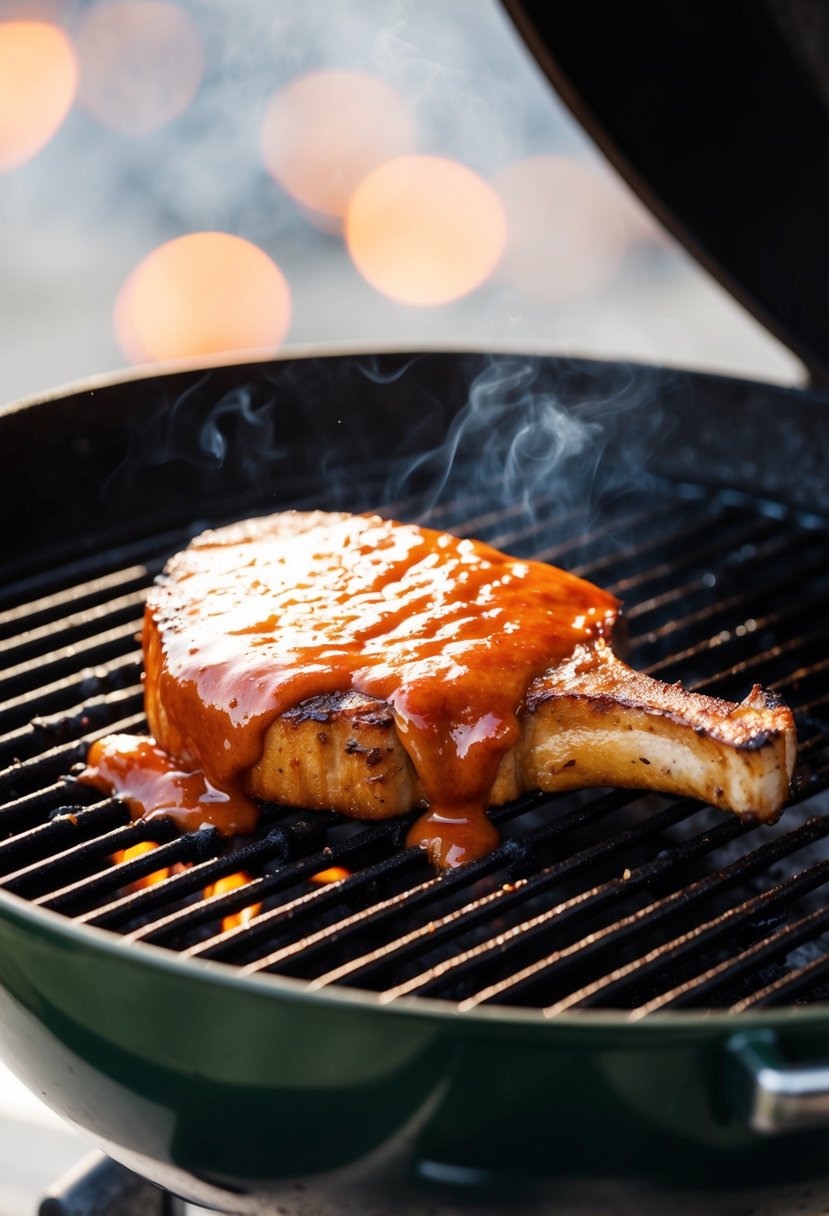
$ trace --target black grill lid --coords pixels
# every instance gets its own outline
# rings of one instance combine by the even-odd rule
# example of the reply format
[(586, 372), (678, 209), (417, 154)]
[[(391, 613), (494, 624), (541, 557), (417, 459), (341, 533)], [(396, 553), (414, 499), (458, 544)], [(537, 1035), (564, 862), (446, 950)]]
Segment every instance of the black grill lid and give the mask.
[(829, 381), (829, 336), (825, 287), (829, 279), (829, 245), (825, 233), (829, 210), (829, 10), (823, 0), (631, 0), (556, 0), (504, 0), (505, 7), (554, 87), (601, 149), (655, 214), (723, 285), (805, 362), (817, 380)]

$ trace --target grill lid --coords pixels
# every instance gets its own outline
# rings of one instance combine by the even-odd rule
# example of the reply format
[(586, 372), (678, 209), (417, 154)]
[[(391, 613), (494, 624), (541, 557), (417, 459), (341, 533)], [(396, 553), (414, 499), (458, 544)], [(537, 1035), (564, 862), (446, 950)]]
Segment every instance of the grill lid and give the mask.
[(817, 380), (829, 381), (829, 346), (825, 322), (825, 286), (829, 272), (829, 248), (825, 239), (825, 218), (829, 211), (829, 16), (820, 0), (767, 0), (763, 3), (718, 4), (717, 0), (679, 0), (666, 4), (571, 0), (551, 5), (541, 0), (503, 0), (507, 10), (550, 81), (584, 127), (645, 203), (688, 249), (744, 305), (803, 360)]

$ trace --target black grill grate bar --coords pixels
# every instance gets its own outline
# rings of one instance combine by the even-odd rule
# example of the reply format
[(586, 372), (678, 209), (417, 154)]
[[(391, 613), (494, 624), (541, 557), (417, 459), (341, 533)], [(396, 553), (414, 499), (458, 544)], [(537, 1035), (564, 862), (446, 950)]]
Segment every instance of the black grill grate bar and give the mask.
[(58, 570), (51, 562), (28, 577), (0, 580), (0, 603), (24, 611), (26, 605), (58, 594), (62, 591), (75, 592), (111, 575), (114, 564), (124, 569), (135, 563), (146, 565), (163, 560), (166, 555), (181, 548), (194, 533), (193, 528), (180, 529), (112, 547), (101, 546), (92, 554), (61, 564)]
[[(578, 555), (596, 542), (632, 533), (641, 525), (646, 527), (657, 519), (661, 522), (693, 512), (693, 503), (675, 501), (666, 503), (659, 503), (658, 508), (651, 502), (643, 509), (637, 509), (623, 516), (618, 515), (606, 523), (598, 524), (585, 534), (543, 547), (534, 554), (535, 560), (565, 566), (570, 558)], [(581, 569), (602, 570), (628, 558), (633, 550), (626, 544), (582, 567)], [(647, 552), (660, 547), (661, 531), (648, 537), (637, 552)], [(727, 508), (714, 513), (714, 518), (717, 522), (726, 514)], [(684, 535), (686, 528), (680, 528), (677, 532), (678, 537)], [(573, 573), (580, 574), (579, 567), (573, 567)]]
[[(826, 568), (825, 553), (819, 552), (813, 562), (802, 561), (798, 570), (805, 593), (793, 604), (791, 594), (792, 569), (781, 566), (771, 566), (762, 583), (746, 580), (746, 568), (735, 566), (734, 573), (737, 590), (727, 595), (723, 589), (704, 587), (704, 598), (694, 592), (703, 590), (702, 580), (696, 589), (683, 588), (684, 594), (669, 622), (649, 628), (647, 620), (626, 613), (631, 634), (640, 650), (663, 649), (669, 644), (674, 655), (686, 644), (686, 637), (696, 638), (702, 629), (714, 630), (718, 622), (731, 628), (741, 615), (748, 614), (741, 623), (744, 632), (756, 631), (758, 620), (770, 618), (774, 612), (788, 612), (795, 617), (806, 617), (808, 605), (821, 610), (827, 601)], [(663, 622), (664, 611), (657, 613), (657, 622)], [(683, 602), (686, 606), (685, 614), (681, 615)]]
[[(806, 681), (823, 676), (829, 671), (829, 656), (804, 666), (790, 673), (768, 686), (774, 691), (785, 690), (789, 685), (799, 689)], [(826, 704), (829, 693), (823, 692), (819, 696), (809, 701), (804, 701), (798, 704), (798, 712), (805, 713)]]
[(85, 761), (88, 747), (93, 741), (111, 733), (130, 733), (140, 729), (144, 723), (143, 713), (109, 724), (105, 727), (85, 734), (77, 740), (57, 746), (35, 757), (20, 762), (0, 771), (0, 793), (9, 793), (13, 796), (34, 791), (45, 782), (51, 782), (66, 774), (73, 764)]
[(764, 1008), (784, 1002), (797, 1002), (803, 993), (813, 989), (816, 984), (824, 980), (829, 969), (829, 954), (823, 954), (795, 970), (776, 979), (730, 1006), (729, 1013), (739, 1013), (752, 1009)]
[[(185, 953), (204, 958), (225, 959), (232, 957), (235, 947), (242, 946), (246, 953), (264, 936), (272, 936), (274, 929), (298, 912), (306, 921), (312, 917), (319, 917), (333, 903), (344, 898), (351, 903), (366, 890), (370, 892), (379, 881), (388, 884), (390, 877), (405, 875), (407, 870), (422, 871), (423, 856), (417, 849), (408, 849), (394, 857), (383, 860), (342, 878), (320, 886), (261, 914), (243, 936), (238, 930), (224, 931), (188, 949)], [(433, 875), (425, 880), (407, 889), (399, 895), (370, 907), (372, 913), (380, 907), (402, 909), (411, 907), (410, 901), (422, 892), (432, 892), (436, 881)], [(489, 856), (482, 863), (476, 874), (488, 873), (496, 867), (498, 860)], [(264, 964), (257, 959), (248, 969), (261, 970)], [(335, 923), (338, 929), (353, 918), (348, 917)], [(362, 911), (356, 916), (365, 916)]]
[(28, 631), (41, 628), (54, 621), (62, 621), (68, 612), (75, 615), (90, 613), (103, 604), (113, 602), (113, 597), (121, 598), (147, 587), (161, 568), (162, 563), (158, 561), (147, 565), (133, 566), (100, 578), (24, 604), (0, 613), (0, 637), (4, 638), (17, 633), (23, 628)]
[[(376, 884), (389, 884), (394, 878), (405, 877), (408, 872), (427, 870), (425, 855), (419, 848), (401, 848), (407, 829), (417, 816), (416, 813), (374, 824), (345, 841), (329, 845), (309, 859), (302, 858), (256, 880), (258, 901), (285, 891), (320, 871), (334, 866), (359, 867), (345, 882), (307, 892), (286, 904), (260, 914), (245, 930), (243, 944), (247, 949), (263, 934), (272, 933), (274, 920), (286, 919), (292, 928), (302, 933), (302, 919), (317, 916), (335, 894), (345, 890), (351, 899), (364, 888), (371, 891)], [(197, 927), (210, 917), (208, 906), (194, 905), (136, 932), (133, 936), (156, 941), (156, 929), (166, 941), (177, 933)], [(430, 874), (429, 883), (443, 894), (452, 886), (461, 885), (494, 868), (502, 860), (500, 850), (465, 868), (440, 877)], [(534, 807), (544, 800), (543, 795), (532, 795), (490, 812), (494, 822), (501, 823)], [(223, 957), (227, 945), (234, 946), (235, 932), (218, 934), (192, 947), (192, 953), (210, 956)], [(379, 848), (386, 854), (379, 862), (366, 865), (364, 860)], [(321, 816), (317, 811), (308, 823), (314, 828)]]
[[(586, 530), (584, 526), (586, 507), (582, 506), (570, 512), (557, 515), (554, 521), (544, 517), (527, 519), (520, 527), (497, 532), (489, 538), (476, 534), (472, 524), (464, 523), (462, 531), (466, 535), (486, 539), (488, 543), (503, 551), (509, 552), (517, 546), (526, 549), (526, 542), (534, 540), (544, 541), (549, 538), (553, 524), (560, 536), (559, 529), (575, 521), (581, 521), (582, 526), (577, 533), (558, 542), (562, 559), (574, 557), (582, 552), (596, 540), (600, 538), (599, 534), (603, 529)], [(637, 526), (652, 517), (652, 506), (644, 512), (637, 510), (618, 518), (616, 526), (621, 528)], [(673, 510), (681, 511), (682, 507), (677, 504), (671, 504)]]
[(109, 659), (122, 657), (136, 647), (136, 634), (141, 619), (136, 619), (75, 644), (54, 649), (47, 660), (34, 664), (30, 661), (10, 668), (0, 678), (0, 695), (15, 697), (26, 691), (42, 687), (66, 675), (74, 674), (85, 667), (98, 665)]
[(73, 843), (86, 839), (89, 834), (128, 823), (131, 815), (125, 804), (114, 798), (109, 798), (90, 807), (67, 807), (53, 815), (50, 819), (14, 836), (0, 842), (0, 874), (15, 872), (39, 859), (49, 859)]
[[(630, 592), (667, 580), (674, 586), (677, 576), (683, 571), (709, 564), (711, 559), (722, 561), (723, 553), (732, 548), (758, 543), (773, 530), (776, 522), (764, 517), (732, 521), (715, 514), (697, 522), (687, 529), (670, 533), (662, 532), (652, 548), (658, 549), (661, 560), (611, 584), (612, 589), (621, 599)], [(575, 569), (574, 573), (593, 578), (602, 568), (612, 567), (614, 555), (607, 555), (600, 568), (595, 562)], [(629, 559), (639, 555), (641, 547), (632, 546), (624, 551), (624, 558)], [(672, 556), (666, 560), (662, 556), (667, 548), (672, 551)]]
[(141, 827), (140, 820), (130, 826), (133, 830), (132, 836), (127, 836), (129, 829), (122, 829), (124, 842), (115, 845), (117, 851), (146, 840), (158, 845), (156, 848), (129, 861), (109, 865), (105, 868), (67, 885), (59, 890), (42, 895), (33, 901), (38, 905), (67, 914), (99, 901), (102, 896), (155, 872), (172, 866), (201, 860), (220, 851), (224, 845), (214, 828), (206, 827), (166, 840), (156, 831), (152, 834), (135, 830)]
[[(795, 654), (823, 640), (829, 633), (829, 623), (821, 621), (816, 627), (784, 641), (754, 652), (747, 657), (722, 668), (715, 673), (697, 681), (689, 680), (684, 681), (686, 688), (710, 690), (714, 687), (745, 673), (751, 673), (791, 653)], [(697, 657), (725, 647), (734, 641), (735, 637), (741, 642), (746, 634), (737, 634), (737, 628), (710, 635), (684, 650), (659, 660), (643, 668), (646, 674), (653, 676), (668, 669), (674, 669)], [(745, 631), (750, 634), (756, 634), (772, 625), (776, 626), (790, 621), (801, 610), (796, 606), (756, 621), (756, 626)]]
[[(465, 517), (458, 530), (466, 536), (476, 537), (494, 527), (499, 527), (513, 519), (523, 519), (527, 512), (527, 506), (522, 501), (505, 507), (486, 510), (470, 517)], [(579, 507), (566, 511), (555, 510), (558, 504), (558, 495), (552, 493), (533, 500), (533, 509), (536, 519), (543, 522), (545, 527), (549, 527), (552, 523), (558, 528), (583, 517), (583, 508)], [(507, 531), (498, 535), (503, 536), (505, 544), (520, 533)], [(502, 547), (496, 537), (488, 542), (498, 547)], [(431, 519), (437, 518), (432, 512)]]
[[(755, 655), (736, 662), (699, 682), (688, 681), (688, 688), (704, 688), (706, 692), (717, 695), (716, 689), (733, 681), (739, 676), (748, 676), (753, 679), (757, 678), (758, 670), (774, 665), (779, 667), (779, 661), (791, 655), (796, 661), (801, 651), (818, 646), (821, 650), (829, 637), (829, 617), (816, 628), (774, 645)], [(796, 690), (792, 676), (788, 673), (774, 680), (774, 686), (778, 691), (792, 687)], [(818, 659), (812, 665), (804, 665), (800, 679), (814, 667)]]
[(422, 851), (414, 849), (401, 853), (395, 852), (401, 836), (400, 820), (386, 821), (377, 828), (371, 828), (335, 845), (328, 846), (289, 862), (272, 873), (257, 877), (242, 890), (211, 898), (163, 917), (126, 935), (127, 940), (164, 944), (211, 921), (216, 915), (220, 917), (285, 890), (334, 865), (360, 864), (361, 859), (380, 846), (393, 854), (389, 861), (396, 867), (424, 861)]
[(678, 1008), (696, 1005), (742, 979), (755, 979), (762, 974), (761, 968), (773, 961), (784, 958), (788, 952), (807, 941), (812, 940), (829, 926), (829, 907), (823, 907), (779, 929), (766, 938), (733, 955), (709, 970), (661, 994), (635, 1010), (632, 1015), (637, 1018), (667, 1007)]
[(131, 620), (136, 628), (140, 622), (146, 597), (145, 590), (124, 595), (87, 610), (72, 613), (48, 624), (21, 633), (0, 643), (0, 662), (11, 667), (33, 659), (45, 653), (52, 654), (55, 640), (60, 640), (62, 649), (83, 638), (99, 635), (103, 624), (109, 629)]
[[(552, 924), (560, 932), (564, 926), (578, 933), (580, 922), (607, 908), (614, 908), (620, 900), (667, 876), (682, 866), (733, 840), (748, 829), (736, 820), (725, 820), (714, 828), (661, 853), (644, 864), (568, 898), (521, 922), (386, 990), (384, 998), (390, 1000), (416, 993), (420, 995), (439, 995), (447, 990), (449, 980), (456, 987), (468, 979), (479, 982), (482, 969), (505, 960), (508, 943), (519, 941), (523, 949), (532, 942), (546, 942)], [(534, 963), (498, 981), (492, 988), (518, 986), (524, 975), (534, 974), (539, 963)], [(561, 953), (565, 955), (583, 948), (584, 942), (580, 941)], [(568, 861), (560, 864), (566, 877)], [(478, 1003), (478, 997), (472, 997), (469, 1003)], [(699, 809), (699, 804), (691, 804), (692, 809)]]
[[(829, 881), (829, 857), (794, 874), (767, 891), (733, 906), (721, 915), (697, 925), (685, 933), (596, 980), (552, 1005), (544, 1012), (557, 1013), (576, 1007), (584, 1008), (607, 1003), (632, 983), (641, 984), (642, 980), (679, 961), (687, 962), (689, 956), (704, 955), (705, 950), (762, 914), (766, 916), (786, 907), (795, 899)], [(672, 899), (697, 903), (699, 898), (696, 888), (702, 884), (721, 887), (742, 877), (766, 869), (777, 860), (812, 840), (820, 839), (829, 833), (829, 821), (815, 818), (803, 825), (801, 829), (758, 849), (716, 874), (675, 895)], [(621, 921), (618, 928), (623, 931), (628, 927)], [(761, 867), (755, 861), (764, 854)]]
[[(473, 885), (497, 869), (505, 867), (508, 871), (520, 866), (523, 857), (537, 848), (542, 839), (546, 841), (594, 823), (634, 799), (635, 795), (614, 793), (597, 799), (565, 816), (541, 825), (518, 840), (508, 840), (487, 855), (461, 868), (430, 877), (429, 881), (398, 894), (390, 904), (395, 912), (410, 913), (425, 903), (442, 901), (459, 890)], [(310, 945), (314, 926), (303, 930), (303, 922), (315, 916), (321, 892), (314, 892), (263, 914), (256, 920), (259, 934), (289, 917), (294, 936), (306, 934)], [(381, 878), (387, 883), (389, 866), (395, 864), (393, 860), (350, 876), (342, 885), (352, 895), (364, 886), (369, 888)], [(509, 807), (497, 809), (489, 813), (496, 823), (520, 810), (542, 807), (553, 800), (550, 796), (537, 794)], [(225, 957), (224, 947), (230, 940), (221, 935), (211, 941), (194, 948), (193, 952), (211, 957)], [(373, 923), (380, 905), (374, 902), (361, 910), (353, 920), (361, 919), (361, 928)], [(275, 950), (251, 965), (251, 969), (263, 969), (273, 965)], [(340, 921), (330, 929), (336, 936), (345, 923)], [(249, 935), (243, 944), (248, 948), (253, 939)]]
[(76, 704), (60, 714), (33, 719), (30, 724), (0, 738), (0, 764), (29, 758), (51, 742), (66, 742), (74, 737), (88, 732), (89, 727), (97, 724), (106, 725), (115, 717), (134, 716), (143, 708), (143, 688), (137, 685)]
[[(424, 946), (432, 949), (493, 918), (547, 891), (555, 884), (590, 870), (626, 849), (651, 837), (697, 812), (698, 804), (683, 801), (586, 849), (580, 850), (565, 861), (549, 867), (528, 879), (519, 879), (509, 882), (463, 906), (425, 924), (375, 950), (348, 961), (315, 980), (311, 986), (317, 987), (365, 977), (379, 967), (398, 965), (423, 952)], [(268, 960), (268, 966), (280, 965), (293, 952), (284, 950)], [(298, 945), (297, 952), (315, 944), (313, 938)], [(567, 832), (567, 824), (561, 819), (561, 835)], [(335, 929), (348, 928), (345, 921)], [(531, 845), (531, 833), (524, 839)], [(336, 933), (331, 936), (338, 941), (340, 934)], [(533, 922), (524, 922), (524, 928)]]
[(132, 655), (94, 668), (84, 668), (80, 672), (56, 681), (35, 691), (30, 691), (0, 704), (0, 731), (7, 731), (27, 722), (36, 714), (42, 715), (62, 710), (89, 697), (123, 687), (126, 681), (140, 676), (142, 665), (139, 656)]
[[(577, 830), (586, 824), (585, 808), (580, 808), (562, 817), (541, 825), (521, 838), (520, 844), (515, 841), (504, 841), (496, 850), (455, 871), (447, 871), (388, 900), (365, 907), (354, 915), (270, 953), (250, 965), (251, 970), (271, 968), (276, 964), (297, 954), (338, 944), (355, 930), (359, 932), (384, 919), (388, 912), (409, 915), (447, 897), (464, 888), (473, 886), (494, 871), (503, 868), (508, 872), (515, 867), (518, 854), (534, 851), (542, 840), (548, 841)], [(591, 823), (596, 823), (628, 800), (617, 795), (609, 795), (590, 806), (588, 817)], [(275, 909), (270, 919), (276, 919), (281, 909)], [(352, 884), (359, 875), (346, 881)], [(549, 795), (545, 801), (553, 802)]]
[[(142, 922), (150, 915), (192, 895), (218, 880), (234, 873), (245, 872), (283, 854), (286, 846), (284, 831), (276, 825), (263, 837), (250, 840), (229, 849), (222, 854), (170, 875), (163, 881), (146, 888), (121, 895), (103, 905), (99, 905), (76, 917), (76, 921), (112, 929), (122, 929), (130, 924)], [(285, 807), (282, 818), (287, 818), (291, 812)]]
[[(677, 669), (680, 664), (715, 656), (720, 669), (693, 680), (687, 676), (683, 682), (686, 688), (706, 688), (715, 681), (728, 680), (755, 667), (773, 665), (782, 656), (778, 644), (767, 644), (781, 632), (788, 634), (795, 644), (794, 651), (802, 650), (807, 655), (811, 646), (825, 637), (825, 630), (820, 624), (815, 629), (814, 624), (821, 621), (827, 606), (826, 597), (815, 597), (795, 606), (789, 604), (782, 610), (747, 618), (735, 625), (733, 615), (726, 621), (714, 619), (710, 622), (711, 632), (687, 649), (646, 662), (649, 648), (639, 637), (632, 641), (640, 660), (636, 667), (649, 674), (655, 675)], [(771, 684), (772, 671), (763, 679)], [(813, 659), (803, 670), (816, 666)], [(792, 682), (788, 672), (782, 679)], [(724, 626), (718, 630), (717, 624)]]
[[(799, 687), (805, 681), (824, 674), (829, 666), (829, 659), (822, 663), (803, 669), (798, 673), (769, 686), (774, 691), (784, 687), (790, 682)], [(810, 700), (801, 701), (797, 708), (797, 714), (805, 719), (813, 715), (814, 711), (826, 708), (829, 704), (829, 693), (824, 692)]]
[(41, 896), (48, 900), (63, 890), (55, 884), (66, 884), (68, 878), (74, 884), (81, 872), (104, 862), (109, 870), (111, 855), (134, 844), (150, 841), (156, 843), (180, 838), (171, 820), (159, 819), (152, 821), (138, 819), (118, 826), (89, 840), (74, 843), (50, 857), (48, 865), (35, 862), (24, 866), (5, 876), (2, 883), (3, 887), (20, 894)]
[[(271, 931), (275, 919), (282, 921), (296, 908), (319, 915), (324, 906), (343, 899), (351, 900), (363, 889), (377, 881), (378, 874), (385, 879), (387, 866), (381, 863), (327, 885), (280, 906), (264, 916), (257, 918), (257, 929)], [(229, 933), (220, 935), (186, 952), (195, 956), (219, 958), (219, 945), (227, 946), (239, 934)], [(414, 899), (423, 894), (432, 895), (435, 882), (434, 877), (430, 877), (407, 889), (402, 895), (407, 901), (406, 908), (410, 908)], [(372, 906), (371, 911), (383, 915), (403, 910), (399, 896), (393, 896)], [(265, 969), (272, 959), (283, 955), (280, 949), (240, 968), (243, 973), (251, 973)], [(337, 920), (335, 928), (344, 930), (356, 919), (365, 919), (366, 912), (362, 910), (352, 915)], [(421, 859), (413, 849), (401, 855), (409, 863), (407, 868), (414, 868), (414, 864)], [(252, 943), (249, 935), (244, 942), (247, 947)], [(484, 868), (488, 871), (494, 868), (492, 863)], [(318, 934), (306, 940), (311, 944)]]
[[(51, 815), (61, 810), (67, 803), (67, 782), (61, 779), (20, 797), (16, 797), (0, 807), (0, 831), (11, 833), (30, 828), (34, 824), (40, 824)], [(76, 798), (76, 793), (73, 789), (72, 796), (73, 803)]]
[[(703, 620), (714, 612), (733, 609), (754, 598), (758, 593), (754, 586), (725, 597), (713, 591), (719, 585), (712, 581), (705, 582), (703, 577), (686, 583), (674, 585), (665, 591), (646, 599), (638, 600), (625, 611), (628, 622), (639, 621), (639, 628), (649, 616), (657, 613), (662, 623), (639, 636), (652, 640), (674, 633), (675, 627), (684, 628)], [(802, 580), (826, 574), (825, 544), (813, 532), (782, 530), (766, 545), (758, 545), (753, 553), (720, 574), (720, 581), (728, 581), (728, 576), (742, 580), (746, 571), (767, 570), (759, 590), (765, 595), (772, 591), (791, 590), (792, 574), (791, 555), (810, 549), (815, 549), (814, 561), (800, 556), (797, 560), (798, 577)], [(666, 610), (671, 611), (675, 604), (681, 606), (702, 588), (715, 595), (713, 602), (682, 617), (671, 616), (664, 621)]]
[[(549, 954), (478, 991), (464, 1002), (466, 1009), (509, 995), (513, 997), (530, 987), (534, 988), (553, 974), (560, 978), (567, 970), (582, 966), (594, 956), (637, 939), (642, 932), (646, 934), (677, 913), (689, 910), (712, 892), (724, 890), (743, 879), (759, 872), (829, 831), (829, 822), (816, 821), (802, 826), (786, 836), (769, 841), (725, 867), (652, 902), (615, 922), (594, 931), (586, 938)], [(728, 836), (726, 829), (732, 825), (739, 829), (744, 826), (729, 820), (707, 835)], [(580, 989), (572, 998), (584, 996), (588, 989)]]

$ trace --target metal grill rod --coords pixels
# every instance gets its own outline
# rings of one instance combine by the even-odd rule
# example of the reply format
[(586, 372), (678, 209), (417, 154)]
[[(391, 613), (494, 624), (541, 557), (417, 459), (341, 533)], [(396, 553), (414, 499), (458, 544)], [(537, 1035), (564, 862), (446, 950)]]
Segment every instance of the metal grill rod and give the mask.
[(783, 956), (798, 945), (813, 938), (829, 926), (829, 907), (823, 907), (777, 930), (764, 939), (737, 953), (700, 975), (662, 993), (636, 1009), (633, 1016), (638, 1017), (668, 1007), (677, 1008), (695, 1004), (703, 997), (709, 997), (726, 986), (753, 974), (757, 975), (761, 967), (776, 958)]
[(0, 794), (7, 791), (17, 795), (20, 791), (30, 792), (33, 786), (35, 790), (45, 781), (53, 780), (66, 774), (73, 764), (85, 761), (89, 745), (94, 741), (111, 733), (133, 733), (143, 727), (145, 719), (142, 712), (88, 733), (74, 741), (54, 747), (36, 757), (14, 764), (0, 772)]
[[(693, 952), (709, 946), (762, 913), (769, 916), (775, 909), (783, 908), (797, 897), (819, 887), (829, 879), (829, 858), (788, 878), (770, 890), (730, 908), (720, 916), (708, 920), (686, 933), (607, 975), (549, 1007), (545, 1012), (550, 1013), (560, 1012), (575, 1007), (590, 1007), (604, 1000), (635, 976), (636, 982)], [(804, 828), (812, 824), (816, 839), (829, 833), (829, 822), (812, 819)], [(786, 841), (791, 842), (794, 832)]]
[(132, 655), (120, 660), (111, 661), (105, 670), (100, 667), (88, 668), (35, 690), (30, 690), (0, 704), (0, 730), (9, 730), (20, 724), (25, 724), (36, 714), (49, 713), (77, 703), (78, 698), (123, 686), (122, 681), (141, 674), (140, 656)]
[(829, 954), (824, 954), (794, 971), (768, 984), (742, 999), (732, 1004), (730, 1011), (736, 1013), (778, 1004), (787, 999), (796, 998), (802, 991), (807, 991), (816, 983), (824, 980), (829, 969)]
[[(627, 916), (592, 933), (589, 938), (547, 955), (530, 966), (482, 989), (463, 1002), (463, 1008), (472, 1008), (509, 992), (513, 995), (530, 984), (536, 984), (554, 970), (583, 964), (587, 959), (625, 941), (644, 924), (651, 930), (678, 912), (689, 910), (712, 892), (723, 890), (754, 874), (761, 873), (776, 861), (798, 850), (805, 844), (829, 833), (829, 822), (815, 820), (803, 825), (787, 836), (769, 841), (723, 868), (639, 909)], [(593, 985), (565, 999), (569, 1001), (583, 997), (593, 990)], [(728, 819), (722, 827), (711, 832), (725, 840), (728, 834), (722, 830), (732, 824)], [(557, 1012), (563, 1001), (549, 1008), (548, 1012)], [(626, 975), (634, 970), (632, 966), (624, 969)]]
[[(540, 844), (598, 821), (633, 797), (615, 794), (601, 799), (587, 807), (579, 808), (568, 815), (541, 825), (518, 842), (507, 840), (490, 853), (457, 870), (445, 872), (396, 895), (392, 900), (368, 905), (353, 917), (332, 926), (331, 932), (345, 931), (353, 924), (370, 925), (381, 906), (385, 908), (387, 902), (399, 913), (410, 913), (433, 901), (441, 901), (462, 888), (473, 885), (497, 869), (505, 868), (508, 872), (520, 866), (521, 858)], [(314, 915), (314, 904), (321, 892), (313, 892), (259, 916), (256, 922), (257, 936), (289, 917), (291, 927), (303, 932), (299, 912), (305, 912), (304, 920)], [(386, 879), (388, 866), (395, 864), (393, 858), (379, 866), (350, 875), (341, 885), (352, 897), (358, 888), (365, 887), (370, 891), (378, 879)], [(544, 805), (550, 798), (536, 795), (511, 806), (491, 813), (494, 820), (499, 823), (504, 817)], [(222, 957), (213, 950), (220, 950), (234, 936), (222, 934), (194, 948), (193, 953)], [(424, 861), (422, 850), (408, 850), (420, 863)], [(314, 944), (317, 934), (303, 937), (305, 946)], [(246, 945), (254, 938), (250, 932), (246, 938)], [(260, 961), (258, 967), (269, 965)]]
[(193, 832), (181, 835), (158, 831), (158, 824), (153, 826), (143, 821), (136, 821), (127, 828), (114, 831), (98, 839), (107, 842), (117, 851), (140, 842), (149, 842), (158, 846), (151, 851), (118, 865), (107, 864), (104, 869), (37, 897), (32, 901), (37, 905), (68, 913), (96, 899), (103, 893), (108, 893), (156, 871), (181, 863), (201, 860), (220, 851), (223, 846), (216, 830), (211, 827), (202, 827)]
[[(685, 801), (610, 837), (529, 878), (508, 883), (462, 907), (426, 923), (372, 951), (354, 958), (317, 978), (310, 986), (317, 987), (365, 976), (378, 967), (388, 963), (399, 964), (419, 953), (426, 943), (432, 948), (444, 941), (453, 939), (481, 923), (548, 890), (555, 884), (594, 868), (602, 861), (609, 860), (625, 849), (694, 814), (698, 808), (695, 804)], [(271, 969), (297, 954), (304, 954), (318, 945), (325, 946), (340, 942), (343, 931), (363, 929), (383, 906), (340, 923), (326, 935), (325, 931), (276, 952), (246, 969)], [(550, 835), (543, 825), (523, 838), (525, 845), (530, 849)], [(566, 818), (553, 822), (560, 830), (556, 835), (564, 835), (574, 830)], [(522, 942), (532, 935), (534, 921), (522, 924)]]

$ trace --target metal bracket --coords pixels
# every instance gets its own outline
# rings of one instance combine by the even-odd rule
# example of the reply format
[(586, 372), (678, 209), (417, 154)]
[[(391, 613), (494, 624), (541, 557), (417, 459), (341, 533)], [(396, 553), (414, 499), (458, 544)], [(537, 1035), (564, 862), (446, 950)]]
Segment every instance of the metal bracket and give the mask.
[(792, 1064), (785, 1061), (779, 1049), (776, 1036), (771, 1030), (740, 1033), (729, 1041), (728, 1047), (736, 1066), (736, 1077), (738, 1112), (752, 1130), (761, 1135), (772, 1136), (829, 1126), (829, 1063), (819, 1062)]

